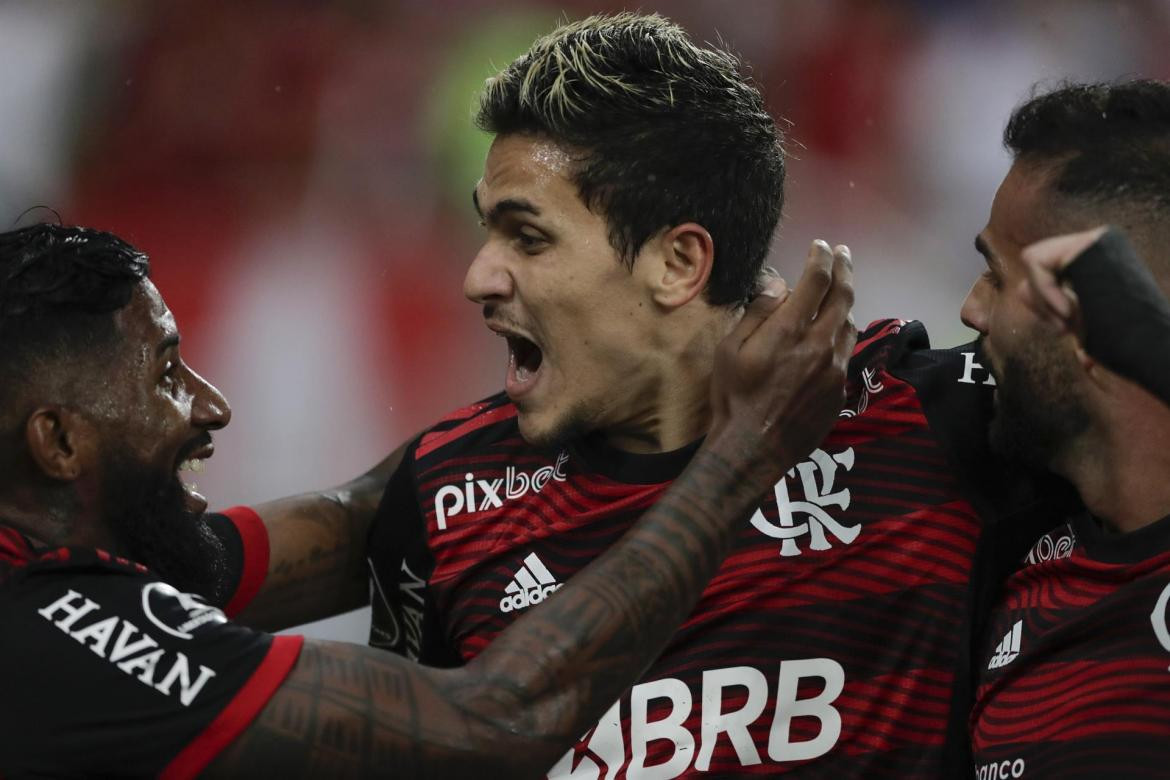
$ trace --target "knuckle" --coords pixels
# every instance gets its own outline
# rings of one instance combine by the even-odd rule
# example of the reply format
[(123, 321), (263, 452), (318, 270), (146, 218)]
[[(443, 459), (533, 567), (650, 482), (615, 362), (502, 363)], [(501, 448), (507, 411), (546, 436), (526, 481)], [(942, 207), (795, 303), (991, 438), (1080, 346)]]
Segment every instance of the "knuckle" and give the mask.
[(813, 281), (823, 284), (829, 284), (833, 277), (831, 266), (825, 263), (818, 263), (810, 268), (809, 272)]

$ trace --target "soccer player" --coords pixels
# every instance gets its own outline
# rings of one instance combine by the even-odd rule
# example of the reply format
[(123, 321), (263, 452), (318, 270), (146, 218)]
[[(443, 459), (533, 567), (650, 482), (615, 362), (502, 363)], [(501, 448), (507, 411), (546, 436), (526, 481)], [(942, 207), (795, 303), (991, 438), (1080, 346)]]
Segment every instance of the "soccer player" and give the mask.
[(40, 225), (0, 235), (0, 665), (6, 672), (0, 704), (0, 773), (3, 777), (220, 776), (528, 777), (544, 771), (650, 662), (691, 608), (754, 505), (757, 496), (821, 440), (841, 407), (845, 365), (854, 342), (848, 253), (815, 244), (798, 286), (787, 299), (780, 283), (754, 301), (718, 349), (710, 431), (682, 477), (631, 530), (544, 607), (528, 613), (462, 669), (433, 669), (366, 647), (266, 635), (228, 621), (222, 612), (184, 589), (215, 593), (217, 568), (232, 554), (203, 517), (207, 502), (177, 476), (213, 454), (211, 433), (227, 425), (231, 413), (223, 396), (182, 361), (175, 321), (148, 276), (148, 258), (111, 234), (80, 228)]
[[(344, 489), (235, 512), (261, 549), (266, 528), (271, 544), (270, 572), (247, 616), (258, 623), (281, 626), (359, 603), (367, 593), (361, 565), (368, 557), (373, 609), (372, 645), (443, 666), (470, 663), (513, 622), (547, 599), (606, 549), (676, 480), (699, 446), (712, 414), (709, 379), (719, 372), (715, 349), (750, 297), (782, 209), (784, 165), (780, 135), (757, 90), (730, 53), (698, 46), (677, 26), (657, 16), (624, 14), (564, 24), (487, 82), (478, 123), (496, 136), (473, 197), (486, 237), (466, 276), (465, 293), (483, 309), (486, 326), (502, 338), (506, 362), (504, 392), (449, 414), (398, 452), (378, 471)], [(1011, 561), (1023, 554), (999, 529), (1032, 541), (1050, 525), (1037, 510), (997, 522), (1030, 501), (985, 455), (984, 411), (990, 404), (991, 381), (973, 347), (933, 351), (921, 324), (886, 319), (863, 333), (850, 366), (846, 410), (823, 444), (760, 494), (729, 558), (664, 653), (549, 772), (552, 777), (670, 777), (806, 771), (822, 776), (950, 777), (968, 773), (968, 658), (972, 623), (989, 605), (998, 550)], [(391, 471), (368, 540), (362, 541), (373, 491)]]
[[(1114, 84), (1071, 85), (1033, 99), (1015, 111), (1004, 134), (1015, 161), (995, 196), (988, 222), (977, 241), (988, 267), (964, 303), (963, 319), (981, 333), (987, 361), (997, 380), (997, 408), (990, 433), (996, 450), (1054, 471), (1074, 484), (1087, 509), (1038, 539), (1007, 584), (975, 662), (981, 678), (971, 724), (978, 777), (1162, 777), (1170, 760), (1170, 489), (1170, 408), (1150, 391), (1113, 370), (1108, 355), (1141, 353), (1164, 367), (1165, 343), (1122, 344), (1091, 351), (1085, 349), (1102, 318), (1087, 319), (1084, 345), (1076, 331), (1039, 314), (1027, 297), (1028, 271), (1020, 250), (1046, 236), (1084, 230), (1106, 223), (1124, 228), (1164, 295), (1170, 285), (1170, 85), (1152, 80)], [(1108, 313), (1111, 318), (1149, 320), (1151, 297), (1139, 292), (1139, 308), (1123, 300)], [(1117, 248), (1108, 236), (1084, 269), (1091, 278), (1105, 278), (1101, 255)], [(1134, 333), (1133, 326), (1118, 322), (1104, 329), (1121, 337)]]

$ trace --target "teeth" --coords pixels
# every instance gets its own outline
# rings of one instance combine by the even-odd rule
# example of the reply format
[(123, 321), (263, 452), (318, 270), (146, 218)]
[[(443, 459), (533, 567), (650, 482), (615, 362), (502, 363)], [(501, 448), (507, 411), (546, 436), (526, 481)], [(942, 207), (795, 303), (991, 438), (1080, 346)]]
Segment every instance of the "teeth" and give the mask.
[(178, 469), (180, 471), (190, 471), (198, 473), (203, 471), (203, 459), (189, 459), (181, 462)]
[(527, 381), (531, 374), (530, 370), (521, 365), (516, 365), (516, 376), (518, 381), (523, 382)]

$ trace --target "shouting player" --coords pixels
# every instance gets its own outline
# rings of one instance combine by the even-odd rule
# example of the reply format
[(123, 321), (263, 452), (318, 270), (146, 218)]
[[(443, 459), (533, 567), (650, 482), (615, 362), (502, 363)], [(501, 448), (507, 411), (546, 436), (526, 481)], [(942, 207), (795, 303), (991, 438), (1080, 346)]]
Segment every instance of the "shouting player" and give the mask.
[(366, 647), (267, 635), (229, 622), (221, 611), (179, 588), (215, 592), (215, 570), (231, 553), (202, 516), (207, 502), (179, 481), (178, 472), (212, 455), (211, 434), (231, 419), (225, 398), (182, 361), (175, 321), (149, 279), (147, 258), (113, 235), (80, 228), (39, 225), (0, 235), (0, 663), (7, 672), (0, 704), (0, 777), (22, 777), (221, 776), (529, 777), (543, 772), (651, 662), (689, 611), (755, 505), (756, 497), (821, 440), (841, 407), (845, 366), (856, 336), (848, 312), (852, 299), (848, 253), (815, 244), (798, 287), (785, 301), (780, 283), (751, 305), (718, 349), (709, 434), (682, 477), (626, 535), (541, 608), (528, 613), (462, 669), (433, 669)]
[[(496, 136), (473, 196), (486, 238), (466, 275), (465, 292), (483, 311), (486, 327), (502, 338), (505, 392), (449, 414), (366, 477), (338, 490), (257, 507), (272, 540), (270, 573), (247, 617), (263, 625), (286, 625), (357, 605), (372, 591), (372, 645), (440, 665), (468, 664), (513, 622), (547, 599), (613, 543), (692, 461), (714, 410), (707, 385), (718, 370), (716, 347), (750, 297), (781, 212), (784, 170), (780, 132), (735, 57), (721, 50), (697, 46), (681, 29), (660, 17), (625, 14), (562, 25), (486, 84), (478, 123)], [(887, 319), (863, 333), (851, 364), (846, 409), (826, 442), (761, 493), (731, 555), (667, 650), (550, 771), (551, 777), (672, 777), (804, 770), (822, 776), (941, 777), (967, 773), (968, 641), (973, 617), (986, 608), (996, 510), (1023, 506), (1026, 498), (1002, 486), (996, 508), (973, 488), (989, 478), (981, 419), (992, 381), (972, 348), (932, 352), (921, 324)], [(1048, 526), (1034, 512), (1000, 525), (1032, 541)], [(364, 532), (379, 492), (381, 504), (367, 540)], [(369, 591), (360, 564), (369, 558)]]
[[(1015, 162), (998, 191), (978, 244), (989, 266), (964, 303), (964, 320), (982, 333), (986, 356), (999, 384), (992, 443), (1002, 452), (1053, 470), (1074, 484), (1087, 509), (1038, 540), (1008, 583), (976, 662), (982, 678), (972, 722), (978, 777), (1163, 777), (1170, 762), (1170, 409), (1155, 393), (1166, 388), (1165, 343), (1133, 341), (1168, 324), (1164, 298), (1151, 296), (1141, 277), (1152, 275), (1165, 295), (1170, 281), (1170, 85), (1150, 80), (1111, 85), (1073, 85), (1035, 98), (1014, 112), (1004, 136)], [(1089, 229), (1106, 222), (1123, 228), (1147, 263), (1149, 275), (1114, 269), (1104, 255), (1117, 251), (1118, 236), (1108, 235), (1071, 275), (1103, 288), (1087, 291), (1085, 350), (1076, 329), (1067, 327), (1071, 301), (1055, 304), (1056, 324), (1023, 295), (1029, 275), (1020, 250), (1045, 236)], [(1160, 365), (1153, 369), (1132, 368), (1141, 356)], [(1119, 374), (1117, 369), (1148, 382), (1153, 392)], [(1041, 300), (1053, 300), (1054, 289), (1040, 285)]]

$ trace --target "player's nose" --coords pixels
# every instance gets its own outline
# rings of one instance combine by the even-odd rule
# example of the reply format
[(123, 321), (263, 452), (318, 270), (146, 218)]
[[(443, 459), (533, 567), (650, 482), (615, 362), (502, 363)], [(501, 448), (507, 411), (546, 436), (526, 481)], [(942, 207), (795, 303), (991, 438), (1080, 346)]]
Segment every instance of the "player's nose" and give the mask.
[(513, 294), (514, 280), (504, 260), (495, 246), (490, 241), (482, 247), (468, 268), (464, 282), (464, 293), (468, 299), (481, 304), (493, 301), (508, 300)]
[(979, 279), (974, 284), (968, 293), (961, 307), (960, 318), (964, 324), (982, 334), (987, 334), (988, 288), (987, 280)]
[(226, 426), (230, 421), (232, 415), (231, 408), (225, 397), (217, 388), (195, 372), (191, 371), (192, 379), (195, 383), (194, 394), (195, 399), (192, 410), (192, 421), (194, 425), (209, 430), (217, 430)]

